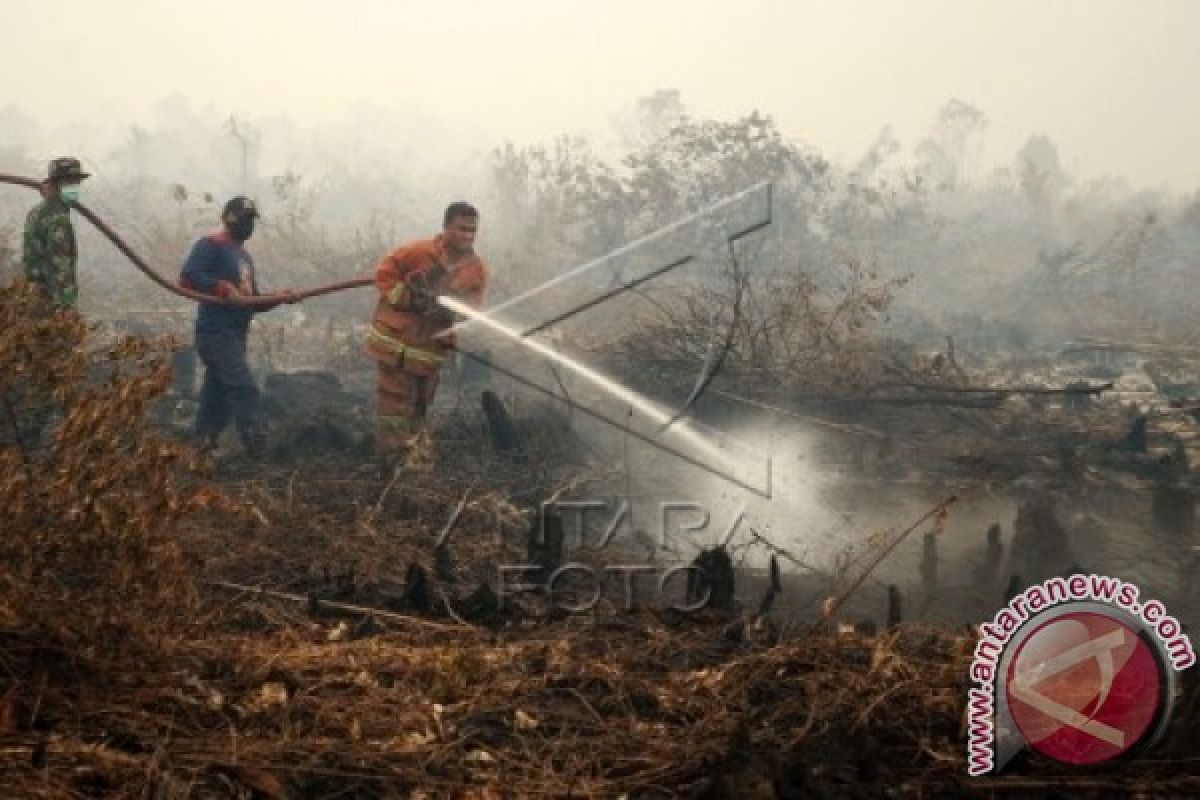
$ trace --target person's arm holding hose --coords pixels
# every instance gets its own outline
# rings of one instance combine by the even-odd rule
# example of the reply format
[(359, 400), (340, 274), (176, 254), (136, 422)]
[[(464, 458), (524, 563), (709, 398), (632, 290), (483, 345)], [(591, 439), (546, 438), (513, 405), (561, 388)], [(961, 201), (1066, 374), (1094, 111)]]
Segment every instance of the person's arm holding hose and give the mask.
[(223, 299), (235, 299), (241, 296), (238, 289), (232, 282), (218, 278), (212, 270), (219, 247), (207, 237), (202, 237), (195, 242), (181, 270), (180, 283), (188, 288)]

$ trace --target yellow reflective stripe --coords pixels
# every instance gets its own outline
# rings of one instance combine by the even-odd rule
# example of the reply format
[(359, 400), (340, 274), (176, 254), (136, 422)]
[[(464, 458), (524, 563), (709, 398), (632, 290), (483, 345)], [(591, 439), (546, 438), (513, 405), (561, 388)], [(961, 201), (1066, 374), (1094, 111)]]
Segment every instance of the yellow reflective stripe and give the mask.
[(440, 364), (445, 360), (444, 356), (409, 346), (382, 332), (374, 323), (373, 323), (367, 334), (368, 340), (375, 343), (397, 355), (434, 364)]
[(404, 416), (382, 416), (380, 415), (376, 417), (377, 424), (381, 427), (391, 430), (403, 430), (407, 431), (411, 426), (412, 421), (410, 417)]
[(387, 292), (386, 299), (389, 304), (396, 306), (403, 304), (407, 305), (407, 288), (406, 284), (402, 282), (398, 282), (388, 294)]

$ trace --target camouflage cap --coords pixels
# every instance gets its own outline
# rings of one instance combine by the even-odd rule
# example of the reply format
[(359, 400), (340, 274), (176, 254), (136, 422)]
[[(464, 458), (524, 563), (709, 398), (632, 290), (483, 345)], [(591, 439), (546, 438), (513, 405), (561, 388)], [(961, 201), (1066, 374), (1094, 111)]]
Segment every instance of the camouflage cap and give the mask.
[(83, 172), (79, 159), (68, 157), (60, 157), (49, 162), (47, 177), (47, 182), (81, 181), (89, 177), (90, 173)]
[(222, 218), (229, 216), (240, 218), (259, 217), (260, 215), (256, 205), (251, 199), (245, 196), (235, 196), (225, 203), (222, 212)]

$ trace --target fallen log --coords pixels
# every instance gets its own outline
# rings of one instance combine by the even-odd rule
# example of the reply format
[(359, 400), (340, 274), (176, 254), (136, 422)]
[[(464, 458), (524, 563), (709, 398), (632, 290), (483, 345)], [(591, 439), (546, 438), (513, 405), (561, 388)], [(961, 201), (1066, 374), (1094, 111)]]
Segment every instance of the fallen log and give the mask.
[(977, 393), (1055, 395), (1088, 395), (1097, 394), (1110, 390), (1115, 386), (1112, 381), (1096, 385), (1087, 384), (1058, 387), (1024, 386), (1000, 387), (978, 387), (915, 383), (905, 383), (881, 385), (875, 388), (905, 388), (954, 394)]
[(402, 614), (382, 609), (326, 600), (298, 594), (222, 581), (205, 581), (207, 586), (250, 595), (264, 596), (302, 604), (309, 604), (315, 602), (318, 607), (354, 614), (369, 616), (398, 623), (447, 630), (460, 630), (471, 627), (458, 624), (437, 622), (415, 616)]
[(1005, 397), (997, 392), (990, 396), (968, 397), (955, 396), (948, 393), (942, 395), (932, 394), (922, 394), (885, 396), (868, 396), (862, 399), (869, 403), (904, 406), (924, 404), (951, 407), (956, 407), (990, 409), (998, 408), (1004, 403)]
[(714, 389), (715, 394), (729, 399), (786, 417), (801, 420), (822, 427), (841, 432), (868, 436), (876, 438), (886, 438), (887, 434), (861, 425), (853, 424), (837, 423), (818, 417), (803, 414), (756, 400), (727, 392)]

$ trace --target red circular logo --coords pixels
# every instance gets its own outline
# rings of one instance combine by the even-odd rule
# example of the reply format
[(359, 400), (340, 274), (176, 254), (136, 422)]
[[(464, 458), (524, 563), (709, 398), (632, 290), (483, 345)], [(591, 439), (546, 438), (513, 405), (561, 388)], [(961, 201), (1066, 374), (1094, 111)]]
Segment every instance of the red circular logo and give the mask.
[(1031, 748), (1060, 762), (1083, 765), (1099, 763), (1127, 752), (1142, 740), (1161, 708), (1162, 679), (1156, 655), (1135, 631), (1117, 619), (1101, 613), (1083, 611), (1065, 613), (1039, 626), (1021, 643), (1008, 668), (1005, 688), (1012, 719)]

